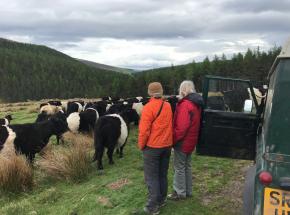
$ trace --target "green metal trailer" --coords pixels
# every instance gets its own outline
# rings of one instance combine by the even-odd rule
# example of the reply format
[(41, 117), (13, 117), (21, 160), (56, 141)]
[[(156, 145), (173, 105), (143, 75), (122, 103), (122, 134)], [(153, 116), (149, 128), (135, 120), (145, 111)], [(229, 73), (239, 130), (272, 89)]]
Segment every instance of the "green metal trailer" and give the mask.
[[(256, 95), (256, 90), (253, 86), (251, 81), (247, 80), (225, 78), (221, 77), (209, 76), (205, 77), (203, 85), (203, 96), (206, 104), (203, 113), (202, 124), (199, 142), (196, 150), (197, 154), (202, 155), (233, 158), (238, 159), (254, 160), (254, 166), (249, 169), (246, 178), (244, 193), (244, 207), (243, 214), (249, 215), (253, 214), (258, 215), (262, 214), (267, 215), (290, 215), (290, 38), (276, 59), (268, 75), (268, 86), (267, 93), (263, 96)], [(218, 109), (209, 108), (214, 96), (221, 96), (217, 93), (223, 94), (221, 99), (227, 100), (224, 95), (228, 94), (235, 102), (224, 101), (224, 105), (229, 107)], [(245, 89), (247, 90), (249, 98), (246, 97)], [(214, 101), (222, 100), (217, 97)], [(246, 102), (252, 99), (252, 103)], [(232, 96), (235, 92), (236, 96)], [(246, 106), (249, 104), (250, 108)]]

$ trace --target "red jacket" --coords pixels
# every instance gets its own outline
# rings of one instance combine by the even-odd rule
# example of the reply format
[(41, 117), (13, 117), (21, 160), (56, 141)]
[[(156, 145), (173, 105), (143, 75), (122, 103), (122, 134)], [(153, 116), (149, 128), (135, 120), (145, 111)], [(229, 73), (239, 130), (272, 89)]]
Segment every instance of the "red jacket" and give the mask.
[(199, 94), (193, 93), (187, 96), (179, 101), (176, 108), (174, 116), (173, 132), (174, 138), (174, 142), (175, 146), (183, 152), (187, 154), (193, 152), (198, 141), (199, 131), (200, 128), (201, 114), (203, 103), (202, 97)]

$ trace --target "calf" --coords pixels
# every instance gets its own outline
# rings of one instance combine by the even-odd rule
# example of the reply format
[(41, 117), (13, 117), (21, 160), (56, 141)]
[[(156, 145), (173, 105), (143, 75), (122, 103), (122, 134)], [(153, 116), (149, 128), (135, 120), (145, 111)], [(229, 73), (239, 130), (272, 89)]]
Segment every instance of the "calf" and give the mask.
[(129, 108), (118, 114), (113, 114), (107, 115), (100, 117), (96, 125), (94, 132), (94, 144), (95, 150), (94, 161), (97, 160), (97, 165), (98, 169), (103, 169), (102, 160), (104, 149), (107, 148), (107, 155), (109, 159), (109, 164), (114, 164), (113, 157), (113, 153), (115, 148), (119, 149), (119, 157), (123, 157), (123, 149), (126, 143), (129, 131), (129, 123), (139, 118), (137, 112), (134, 110)]
[(12, 120), (12, 116), (10, 115), (9, 115), (5, 116), (5, 117), (0, 119), (0, 126), (3, 125), (9, 125), (11, 120)]
[(52, 135), (58, 135), (63, 133), (67, 131), (67, 124), (62, 120), (55, 118), (42, 122), (38, 123), (31, 123), (15, 125), (4, 126), (0, 126), (0, 150), (4, 153), (9, 150), (14, 150), (18, 153), (24, 154), (29, 160), (31, 162), (35, 159), (35, 154), (40, 152), (48, 143), (49, 140)]

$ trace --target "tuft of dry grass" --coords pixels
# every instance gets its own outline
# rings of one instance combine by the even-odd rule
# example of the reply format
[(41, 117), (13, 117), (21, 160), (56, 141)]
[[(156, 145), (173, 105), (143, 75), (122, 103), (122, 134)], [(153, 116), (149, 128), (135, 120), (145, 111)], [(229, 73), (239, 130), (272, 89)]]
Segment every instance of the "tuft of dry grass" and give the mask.
[(64, 179), (68, 181), (75, 182), (79, 182), (86, 178), (92, 169), (92, 158), (90, 154), (90, 150), (86, 147), (83, 146), (81, 142), (70, 145), (69, 147), (60, 146), (58, 150), (50, 150), (38, 161), (38, 165), (42, 171), (43, 171), (50, 177), (61, 180)]
[(30, 190), (33, 186), (34, 183), (33, 178), (33, 172), (32, 168), (25, 157), (21, 155), (11, 154), (8, 156), (2, 153), (0, 155), (0, 189), (5, 192), (11, 192), (16, 193)]
[(38, 113), (39, 108), (36, 106), (32, 106), (27, 109), (28, 111), (28, 113)]
[(76, 134), (71, 132), (66, 132), (63, 136), (65, 142), (73, 145), (78, 144), (82, 145), (82, 147), (86, 148), (88, 150), (93, 150), (93, 139), (91, 135), (80, 134)]
[(46, 155), (47, 154), (52, 153), (52, 152), (54, 149), (55, 148), (52, 142), (50, 140), (47, 145), (39, 152), (39, 155), (42, 157)]

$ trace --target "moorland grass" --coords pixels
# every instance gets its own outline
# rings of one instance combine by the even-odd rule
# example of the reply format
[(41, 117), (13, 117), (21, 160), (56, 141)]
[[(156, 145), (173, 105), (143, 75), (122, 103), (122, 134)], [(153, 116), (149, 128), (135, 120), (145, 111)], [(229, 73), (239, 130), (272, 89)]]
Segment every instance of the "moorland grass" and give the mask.
[[(142, 155), (136, 146), (138, 130), (135, 126), (132, 126), (127, 144), (124, 150), (124, 158), (120, 159), (114, 154), (115, 165), (109, 165), (106, 157), (104, 154), (104, 172), (100, 175), (97, 170), (95, 164), (85, 179), (78, 183), (73, 183), (63, 179), (55, 180), (48, 177), (36, 166), (34, 166), (34, 174), (36, 184), (33, 189), (24, 193), (14, 194), (1, 193), (0, 198), (0, 214), (6, 215), (23, 214), (57, 214), (61, 215), (70, 214), (98, 214), (127, 215), (137, 209), (143, 208), (146, 200), (147, 190), (144, 181), (143, 171), (139, 170), (142, 165)], [(172, 215), (178, 214), (187, 215), (199, 214), (206, 215), (224, 215), (239, 214), (241, 209), (241, 205), (232, 203), (233, 196), (240, 202), (241, 197), (240, 192), (234, 192), (243, 187), (231, 187), (232, 181), (239, 181), (243, 183), (244, 174), (241, 169), (246, 166), (250, 165), (250, 162), (193, 155), (192, 166), (193, 164), (193, 177), (194, 189), (193, 198), (178, 202), (168, 202), (166, 206), (161, 210), (161, 214)], [(15, 122), (20, 123), (34, 121), (37, 115), (22, 111), (16, 113)], [(172, 185), (173, 169), (171, 160), (170, 168), (168, 173), (169, 181), (169, 192), (172, 192)], [(120, 182), (129, 182), (115, 189), (111, 189), (111, 185)], [(57, 150), (64, 146), (59, 146), (53, 145), (53, 150)], [(226, 195), (228, 190), (234, 193), (231, 195)], [(85, 140), (90, 143), (90, 137)], [(40, 159), (38, 155), (37, 160)]]
[(15, 153), (11, 153), (7, 154), (1, 153), (0, 156), (0, 190), (5, 193), (10, 193), (8, 192), (17, 193), (28, 190), (32, 189), (33, 183), (33, 171), (30, 165), (24, 156), (20, 155), (16, 155)]

